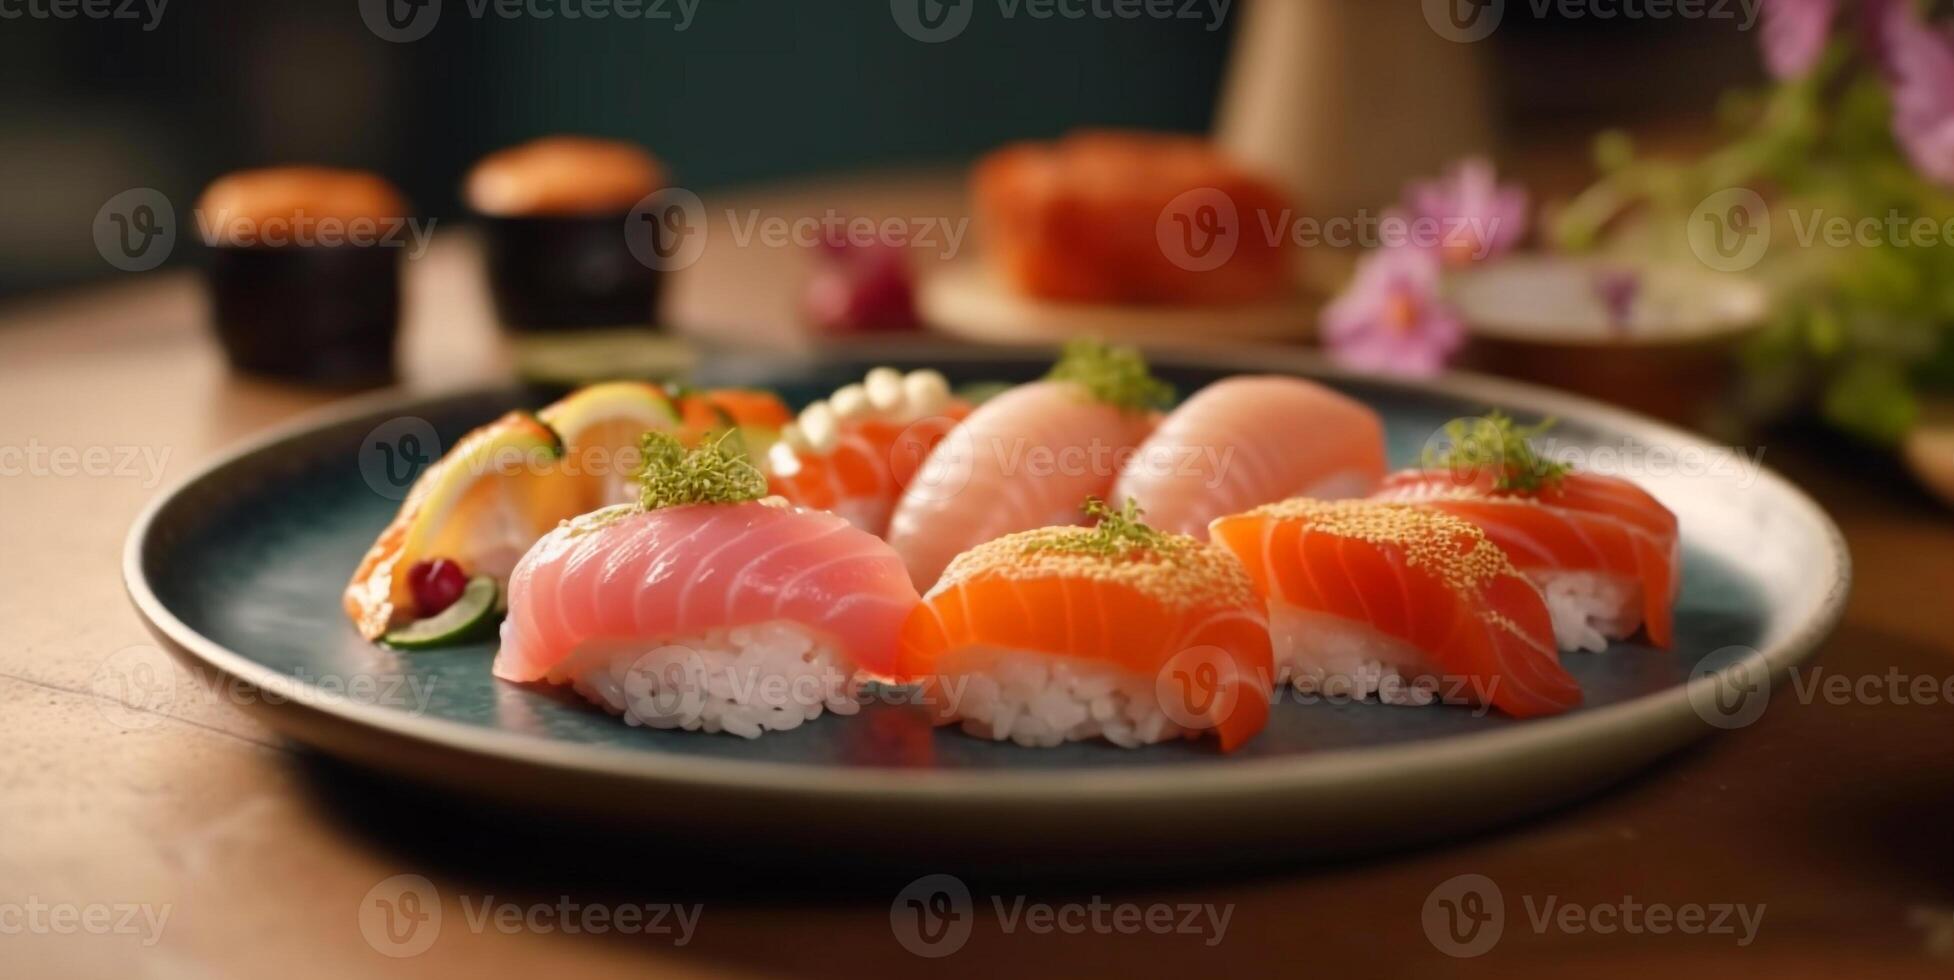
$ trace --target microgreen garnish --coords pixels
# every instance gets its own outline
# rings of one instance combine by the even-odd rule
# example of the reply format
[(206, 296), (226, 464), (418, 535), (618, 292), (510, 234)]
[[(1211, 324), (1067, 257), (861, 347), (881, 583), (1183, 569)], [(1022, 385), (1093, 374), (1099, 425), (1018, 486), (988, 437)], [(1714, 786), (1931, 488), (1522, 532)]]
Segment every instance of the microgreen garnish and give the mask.
[(668, 432), (647, 432), (641, 439), (642, 461), (635, 476), (640, 486), (640, 506), (645, 510), (692, 504), (724, 504), (757, 500), (768, 494), (765, 476), (748, 461), (734, 433), (725, 432), (690, 450)]
[(1081, 510), (1097, 524), (1085, 533), (1074, 532), (1034, 540), (1025, 545), (1026, 552), (1055, 551), (1103, 556), (1110, 558), (1127, 558), (1139, 553), (1171, 555), (1183, 550), (1188, 542), (1184, 539), (1150, 527), (1141, 521), (1142, 511), (1130, 497), (1121, 510), (1116, 511), (1098, 497), (1089, 497)]
[(1532, 492), (1558, 484), (1572, 470), (1568, 464), (1548, 459), (1534, 448), (1531, 439), (1542, 434), (1556, 423), (1551, 417), (1531, 426), (1520, 426), (1502, 412), (1494, 411), (1481, 418), (1456, 419), (1446, 424), (1443, 431), (1449, 442), (1443, 447), (1427, 447), (1422, 462), (1427, 467), (1450, 469), (1455, 472), (1492, 472), (1496, 490)]
[(1047, 376), (1047, 380), (1075, 382), (1087, 388), (1095, 399), (1126, 411), (1142, 411), (1164, 408), (1171, 404), (1175, 395), (1174, 388), (1151, 374), (1144, 358), (1137, 349), (1129, 346), (1113, 346), (1092, 338), (1080, 338), (1067, 343), (1061, 357)]

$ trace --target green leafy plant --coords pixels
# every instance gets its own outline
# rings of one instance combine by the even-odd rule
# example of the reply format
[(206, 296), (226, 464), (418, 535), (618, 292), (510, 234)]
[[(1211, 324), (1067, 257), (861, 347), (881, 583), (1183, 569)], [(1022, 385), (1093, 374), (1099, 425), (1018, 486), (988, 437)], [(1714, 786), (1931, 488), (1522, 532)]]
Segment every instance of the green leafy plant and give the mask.
[[(1865, 50), (1875, 46), (1849, 31), (1839, 31), (1809, 70), (1762, 93), (1732, 93), (1721, 107), (1729, 141), (1695, 160), (1644, 159), (1624, 133), (1605, 133), (1596, 143), (1601, 180), (1559, 212), (1548, 228), (1550, 239), (1567, 251), (1604, 250), (1660, 259), (1703, 257), (1700, 239), (1692, 250), (1691, 224), (1726, 222), (1718, 195), (1751, 190), (1767, 203), (1765, 213), (1743, 216), (1771, 236), (1759, 262), (1748, 271), (1772, 289), (1772, 318), (1742, 353), (1742, 407), (1750, 418), (1767, 419), (1814, 408), (1831, 424), (1870, 441), (1891, 444), (1906, 433), (1928, 393), (1954, 389), (1954, 190), (1934, 180), (1896, 132), (1895, 97), (1903, 82)], [(1925, 6), (1900, 8), (1923, 31), (1936, 30), (1918, 17)]]

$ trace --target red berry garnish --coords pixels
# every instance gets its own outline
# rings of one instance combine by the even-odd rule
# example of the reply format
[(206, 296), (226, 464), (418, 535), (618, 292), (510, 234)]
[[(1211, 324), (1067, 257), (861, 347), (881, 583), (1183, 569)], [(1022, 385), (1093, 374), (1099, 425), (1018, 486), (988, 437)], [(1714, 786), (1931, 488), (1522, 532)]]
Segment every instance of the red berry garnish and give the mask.
[(408, 583), (415, 601), (417, 614), (424, 618), (438, 614), (460, 599), (468, 582), (468, 577), (459, 564), (449, 559), (437, 558), (416, 563), (408, 570)]

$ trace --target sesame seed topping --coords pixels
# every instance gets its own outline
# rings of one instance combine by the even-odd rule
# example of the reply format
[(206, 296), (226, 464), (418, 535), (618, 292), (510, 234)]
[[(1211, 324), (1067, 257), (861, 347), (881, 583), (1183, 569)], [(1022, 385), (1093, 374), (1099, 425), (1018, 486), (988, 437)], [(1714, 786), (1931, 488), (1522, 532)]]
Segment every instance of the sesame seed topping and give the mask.
[(1256, 604), (1252, 583), (1242, 565), (1228, 552), (1183, 535), (1164, 535), (1170, 546), (1111, 552), (1095, 547), (1096, 529), (1081, 527), (1049, 527), (1007, 535), (965, 551), (952, 562), (931, 594), (977, 579), (999, 578), (1018, 581), (1061, 578), (1124, 585), (1173, 609), (1230, 608)]
[(1449, 588), (1462, 591), (1473, 589), (1489, 580), (1518, 573), (1505, 553), (1476, 525), (1441, 510), (1409, 504), (1355, 500), (1322, 501), (1305, 498), (1294, 498), (1256, 508), (1248, 513), (1252, 516), (1305, 522), (1311, 531), (1393, 547), (1401, 552), (1407, 565), (1434, 575)]

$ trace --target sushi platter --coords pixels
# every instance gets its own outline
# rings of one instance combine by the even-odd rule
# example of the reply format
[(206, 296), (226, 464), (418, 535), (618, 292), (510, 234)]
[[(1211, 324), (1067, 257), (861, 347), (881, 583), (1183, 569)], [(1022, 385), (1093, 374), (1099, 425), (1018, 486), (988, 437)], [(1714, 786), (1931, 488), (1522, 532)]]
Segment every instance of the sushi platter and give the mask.
[[(776, 836), (899, 861), (947, 853), (1097, 864), (1170, 851), (1177, 862), (1346, 854), (1476, 831), (1595, 792), (1742, 715), (1837, 622), (1851, 575), (1837, 528), (1799, 491), (1744, 456), (1627, 413), (1550, 391), (1465, 375), (1418, 383), (1345, 374), (1300, 351), (1158, 353), (1083, 342), (1060, 352), (840, 345), (812, 359), (709, 358), (685, 388), (615, 381), (566, 392), (515, 387), (362, 399), (241, 448), (159, 498), (133, 528), (124, 561), (128, 590), (153, 631), (192, 667), (286, 695), (251, 702), (272, 727), (329, 753), (460, 792), (764, 847)], [(404, 435), (416, 435), (418, 468), (403, 478)], [(383, 692), (405, 685), (427, 696), (395, 702)]]

